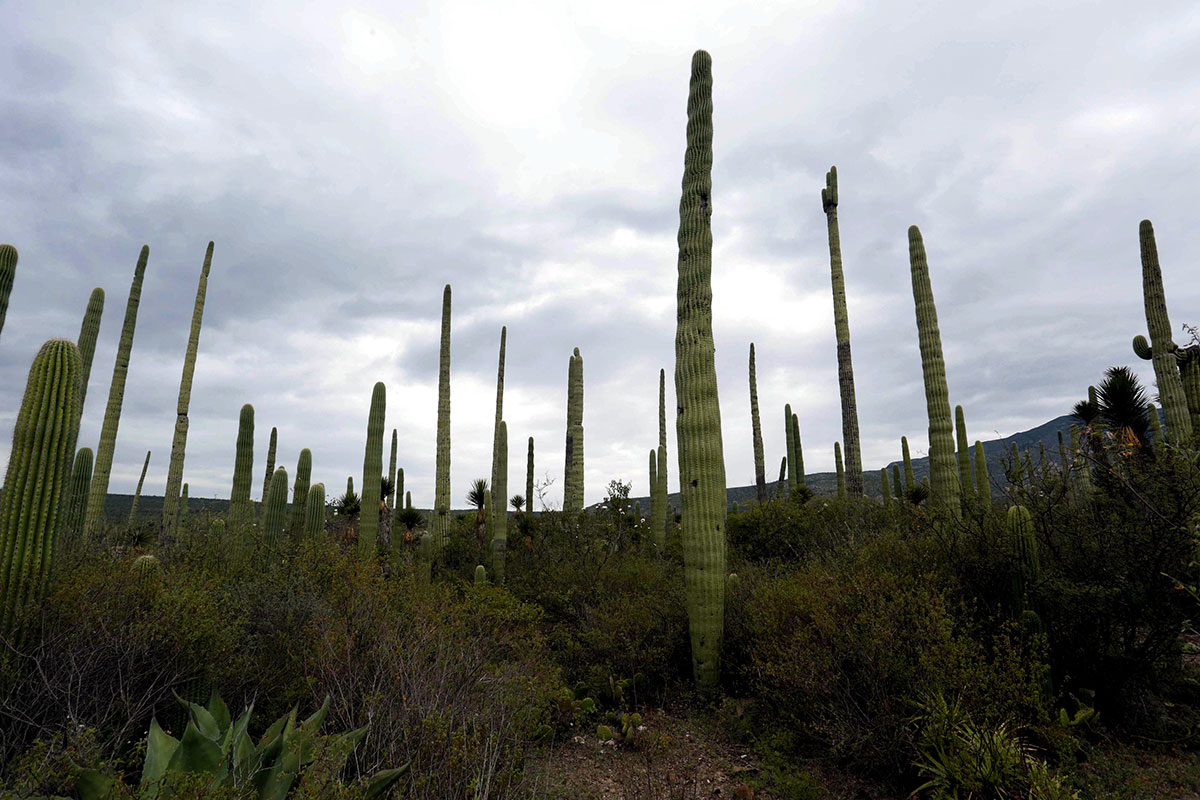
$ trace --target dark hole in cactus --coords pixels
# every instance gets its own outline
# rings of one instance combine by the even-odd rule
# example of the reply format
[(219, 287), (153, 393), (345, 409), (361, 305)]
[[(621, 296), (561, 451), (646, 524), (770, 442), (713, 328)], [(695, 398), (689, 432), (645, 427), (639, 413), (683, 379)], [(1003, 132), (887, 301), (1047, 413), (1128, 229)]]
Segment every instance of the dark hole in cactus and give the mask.
[(698, 481), (694, 478), (690, 483), (690, 485), (694, 488), (698, 486)]

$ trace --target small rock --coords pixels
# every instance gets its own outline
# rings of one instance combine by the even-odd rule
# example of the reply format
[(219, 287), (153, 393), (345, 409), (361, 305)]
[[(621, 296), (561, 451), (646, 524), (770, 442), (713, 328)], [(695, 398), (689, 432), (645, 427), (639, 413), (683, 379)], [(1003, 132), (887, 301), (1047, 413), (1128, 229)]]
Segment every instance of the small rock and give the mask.
[(755, 794), (754, 789), (745, 784), (739, 784), (734, 790), (733, 797), (734, 795), (735, 800), (754, 800)]

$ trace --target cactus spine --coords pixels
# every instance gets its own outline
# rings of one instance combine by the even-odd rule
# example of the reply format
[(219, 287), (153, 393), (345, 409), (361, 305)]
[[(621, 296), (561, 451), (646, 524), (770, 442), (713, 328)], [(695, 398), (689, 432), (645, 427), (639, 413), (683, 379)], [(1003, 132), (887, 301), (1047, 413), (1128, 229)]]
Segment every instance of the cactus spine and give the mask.
[(0, 244), (0, 331), (2, 331), (11, 294), (14, 283), (16, 266), (18, 261), (18, 251), (12, 245)]
[(98, 447), (85, 517), (85, 533), (89, 536), (95, 535), (99, 528), (107, 495), (129, 364), (144, 274), (149, 254), (149, 246), (143, 246), (138, 259), (128, 299), (122, 330), (115, 361), (112, 380)]
[(801, 487), (806, 487), (806, 479), (804, 465), (803, 451), (801, 435), (798, 420), (798, 415), (793, 412), (791, 420), (792, 438), (794, 443), (795, 455), (794, 467), (796, 476), (796, 484)]
[(845, 499), (847, 494), (846, 479), (843, 461), (842, 450), (840, 443), (834, 442), (834, 448), (835, 466), (837, 493), (837, 499)]
[(101, 322), (105, 299), (105, 292), (101, 287), (95, 287), (92, 292), (82, 321), (78, 342), (82, 362), (80, 405), (81, 413), (85, 402), (92, 363)]
[(184, 469), (185, 453), (189, 422), (188, 414), (199, 338), (204, 310), (207, 286), (214, 245), (211, 240), (207, 247), (197, 288), (190, 331), (183, 368), (177, 404), (177, 416), (169, 464), (166, 488), (164, 496), (161, 532), (169, 539), (177, 531), (179, 497)]
[(880, 469), (881, 489), (881, 494), (883, 505), (887, 505), (891, 503), (891, 494), (889, 485), (887, 468), (885, 467)]
[(797, 462), (796, 451), (795, 429), (792, 423), (793, 416), (790, 404), (785, 404), (784, 414), (785, 421), (786, 462), (788, 467), (787, 484), (789, 494), (794, 494), (797, 486), (797, 479), (795, 466)]
[(292, 506), (288, 529), (293, 539), (298, 538), (301, 530), (306, 521), (306, 508), (309, 496), (312, 466), (312, 458), (311, 451), (307, 448), (300, 450), (292, 494)]
[(285, 468), (281, 466), (275, 472), (269, 485), (268, 494), (264, 504), (266, 508), (263, 520), (263, 541), (267, 548), (272, 551), (276, 550), (279, 546), (286, 518), (288, 489), (288, 476)]
[[(500, 460), (500, 432), (503, 416), (503, 398), (505, 351), (506, 347), (506, 326), (502, 326), (499, 349), (496, 391), (496, 405), (493, 434), (493, 446), (491, 472), (491, 485), (496, 488), (501, 467)], [(506, 514), (506, 493), (500, 491), (499, 513)], [(493, 515), (497, 511), (493, 509)]]
[(508, 459), (507, 428), (505, 420), (501, 420), (499, 425), (494, 469), (495, 475), (493, 486), (494, 495), (497, 499), (492, 508), (493, 521), (492, 526), (492, 543), (493, 571), (497, 585), (504, 585), (507, 547), (507, 529), (508, 515), (506, 503), (508, 485), (507, 478)]
[(972, 471), (972, 460), (969, 450), (964, 410), (961, 405), (956, 405), (955, 411), (957, 459), (960, 484), (963, 497), (969, 501), (973, 496), (975, 488), (975, 483)]
[(362, 491), (358, 538), (359, 553), (365, 556), (374, 556), (378, 531), (381, 499), (381, 480), (383, 473), (382, 456), (386, 400), (386, 389), (381, 381), (374, 385), (369, 413), (364, 459)]
[(756, 498), (760, 504), (766, 501), (766, 488), (764, 454), (759, 411), (756, 376), (755, 351), (754, 343), (750, 343), (749, 356), (749, 379), (753, 453), (754, 457)]
[(65, 495), (63, 523), (61, 531), (67, 537), (67, 541), (73, 541), (81, 534), (94, 461), (92, 448), (85, 447), (79, 449), (75, 456), (71, 476), (71, 481)]
[(78, 431), (81, 358), (74, 342), (53, 338), (42, 345), (31, 366), (16, 423), (0, 503), (0, 544), (4, 548), (0, 565), (0, 601), (2, 605), (0, 629), (6, 636), (19, 638), (20, 625), (29, 610), (39, 607), (45, 595), (56, 551), (63, 496), (67, 488)]
[(528, 438), (527, 461), (526, 480), (526, 514), (531, 516), (533, 512), (534, 486), (534, 439), (532, 436)]
[(325, 488), (323, 483), (316, 483), (309, 487), (304, 506), (304, 537), (310, 541), (318, 541), (324, 533), (325, 513)]
[(910, 493), (916, 484), (908, 442), (906, 436), (902, 436), (901, 440), (902, 450), (902, 458), (904, 473), (904, 489), (905, 493)]
[(851, 496), (860, 497), (864, 495), (860, 442), (852, 363), (850, 337), (837, 212), (838, 199), (837, 166), (831, 166), (826, 176), (826, 186), (821, 193), (823, 209), (827, 218), (839, 383), (842, 419), (842, 437), (845, 447), (847, 478), (847, 491)]
[[(1149, 219), (1140, 222), (1139, 233), (1143, 281), (1144, 307), (1150, 341), (1151, 356), (1158, 386), (1160, 399), (1165, 414), (1167, 431), (1172, 441), (1182, 444), (1188, 441), (1192, 434), (1192, 422), (1176, 353), (1178, 349), (1172, 338), (1170, 322), (1165, 300), (1165, 294), (1153, 227)], [(1135, 341), (1135, 350), (1140, 349)]]
[(924, 245), (919, 229), (911, 225), (908, 233), (912, 284), (923, 371), (929, 426), (929, 452), (931, 493), (933, 502), (952, 516), (957, 516), (961, 509), (961, 489), (954, 461), (954, 439), (944, 361), (937, 318)]
[(128, 520), (131, 524), (135, 519), (140, 497), (151, 456), (151, 452), (148, 449), (144, 462), (140, 477), (136, 487), (132, 502)]
[(270, 483), (275, 471), (277, 450), (277, 428), (273, 427), (270, 434), (268, 452), (262, 492), (261, 497), (263, 505), (263, 510), (264, 515), (266, 509), (265, 505), (269, 491)]
[(438, 392), (437, 439), (435, 474), (434, 512), (432, 521), (433, 557), (437, 557), (443, 547), (449, 526), (450, 500), (450, 459), (451, 455), (450, 424), (450, 349), (451, 327), (451, 288), (448, 283), (444, 288), (442, 308)]
[[(252, 512), (250, 496), (254, 437), (254, 407), (248, 403), (243, 405), (240, 412), (236, 448), (230, 510), (232, 520), (238, 525), (250, 522)], [(264, 494), (264, 506), (266, 501)]]
[(567, 426), (565, 457), (563, 512), (574, 513), (582, 510), (584, 502), (584, 482), (583, 459), (584, 453), (583, 430), (583, 360), (578, 347), (575, 347), (569, 362), (568, 385)]
[(984, 448), (981, 442), (977, 440), (974, 445), (974, 458), (975, 462), (974, 475), (976, 483), (976, 491), (981, 504), (985, 507), (990, 506), (992, 498), (990, 480)]
[(712, 328), (712, 255), (711, 206), (712, 128), (711, 59), (707, 52), (698, 51), (693, 55), (688, 104), (687, 144), (680, 206), (675, 383), (678, 410), (677, 429), (686, 595), (694, 673), (701, 690), (715, 691), (719, 683), (719, 656), (724, 624), (726, 487)]

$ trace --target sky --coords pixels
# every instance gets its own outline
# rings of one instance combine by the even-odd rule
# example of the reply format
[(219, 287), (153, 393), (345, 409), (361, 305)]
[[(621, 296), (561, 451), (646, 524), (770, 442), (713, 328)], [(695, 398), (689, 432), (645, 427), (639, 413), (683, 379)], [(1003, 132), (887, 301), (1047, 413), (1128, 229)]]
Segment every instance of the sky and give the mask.
[[(270, 427), (279, 428), (279, 463), (293, 470), (300, 448), (312, 449), (314, 477), (338, 494), (348, 474), (360, 485), (369, 401), (375, 381), (387, 384), (387, 430), (398, 429), (400, 463), (417, 507), (432, 505), (441, 288), (452, 285), (452, 501), (463, 507), (471, 479), (489, 475), (500, 326), (508, 326), (504, 408), (510, 439), (509, 487), (524, 492), (526, 438), (533, 436), (545, 505), (561, 506), (568, 361), (574, 346), (584, 355), (586, 501), (601, 501), (610, 479), (630, 480), (634, 496), (647, 494), (647, 452), (657, 444), (657, 372), (665, 367), (672, 409), (677, 235), (690, 57), (700, 47), (713, 55), (713, 317), (727, 481), (733, 487), (754, 481), (746, 355), (755, 342), (768, 479), (784, 453), (783, 404), (798, 413), (808, 471), (830, 471), (841, 428), (826, 229), (819, 196), (828, 167), (839, 167), (841, 232), (864, 467), (873, 470), (897, 458), (902, 434), (924, 455), (927, 427), (905, 229), (920, 226), (927, 249), (953, 404), (963, 404), (972, 440), (1012, 434), (1066, 413), (1110, 365), (1127, 364), (1152, 383), (1152, 368), (1132, 355), (1130, 337), (1145, 331), (1137, 231), (1141, 218), (1154, 220), (1173, 325), (1200, 324), (1200, 225), (1200, 6), (1182, 2), (831, 3), (551, 2), (76, 3), (0, 1), (0, 238), (21, 252), (0, 349), (0, 463), (4, 463), (30, 360), (46, 338), (75, 338), (92, 287), (108, 293), (79, 443), (96, 447), (132, 271), (142, 244), (151, 247), (109, 491), (132, 493), (147, 449), (153, 451), (145, 493), (162, 494), (197, 278), (208, 241), (216, 242), (191, 403), (185, 479), (193, 497), (229, 497), (239, 407), (256, 406), (255, 498), (261, 487)], [(670, 488), (678, 487), (673, 424), (668, 435)]]

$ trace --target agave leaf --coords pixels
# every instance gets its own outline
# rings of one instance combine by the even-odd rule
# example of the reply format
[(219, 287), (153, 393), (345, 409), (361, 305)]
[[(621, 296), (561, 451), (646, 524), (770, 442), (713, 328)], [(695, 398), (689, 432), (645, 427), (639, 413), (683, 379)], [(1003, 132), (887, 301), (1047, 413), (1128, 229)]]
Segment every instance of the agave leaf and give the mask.
[(75, 788), (81, 800), (107, 800), (110, 796), (114, 781), (113, 776), (105, 774), (93, 769), (87, 769), (81, 774), (76, 783)]
[(167, 767), (167, 772), (186, 772), (216, 775), (223, 756), (220, 747), (212, 740), (205, 736), (193, 722), (189, 723)]
[(264, 733), (260, 739), (257, 748), (260, 750), (281, 734), (289, 724), (289, 719), (293, 720), (296, 712), (294, 707), (293, 711), (282, 716), (271, 725)]
[(300, 726), (300, 731), (314, 736), (318, 731), (326, 716), (331, 700), (328, 694), (320, 709), (307, 719), (302, 722)]
[(205, 708), (197, 704), (188, 702), (187, 706), (192, 719), (201, 735), (217, 744), (221, 738), (221, 732), (219, 724), (210, 712)]
[(363, 800), (380, 800), (385, 794), (409, 768), (411, 761), (401, 767), (380, 771), (370, 778), (363, 796)]
[(206, 709), (216, 722), (221, 731), (227, 731), (231, 725), (231, 716), (228, 708), (218, 694), (214, 686)]
[(258, 800), (286, 800), (289, 791), (300, 769), (299, 751), (297, 747), (285, 746), (278, 759), (272, 764), (254, 776), (253, 783), (258, 792)]
[(146, 755), (140, 785), (139, 796), (144, 800), (153, 800), (157, 798), (159, 786), (169, 763), (179, 746), (180, 742), (162, 730), (156, 719), (152, 719), (151, 725), (147, 738)]

